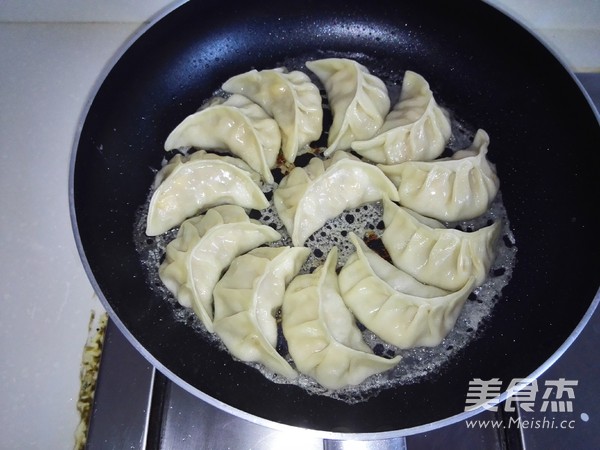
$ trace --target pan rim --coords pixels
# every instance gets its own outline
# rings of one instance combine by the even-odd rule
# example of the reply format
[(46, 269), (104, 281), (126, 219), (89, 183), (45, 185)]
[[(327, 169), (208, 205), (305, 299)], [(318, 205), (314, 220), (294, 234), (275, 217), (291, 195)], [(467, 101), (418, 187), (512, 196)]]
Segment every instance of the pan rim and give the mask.
[[(97, 78), (84, 105), (77, 124), (69, 164), (68, 191), (70, 219), (77, 249), (87, 276), (96, 294), (112, 320), (121, 332), (140, 354), (169, 379), (183, 389), (203, 401), (223, 411), (255, 424), (264, 426), (275, 430), (287, 432), (303, 432), (315, 437), (333, 440), (358, 440), (362, 441), (392, 439), (426, 432), (465, 420), (484, 411), (484, 406), (433, 422), (413, 427), (381, 432), (358, 433), (338, 432), (307, 428), (280, 423), (243, 411), (206, 394), (179, 377), (160, 362), (145, 348), (124, 324), (115, 312), (102, 291), (93, 273), (85, 252), (79, 231), (75, 206), (75, 165), (82, 132), (93, 102), (111, 71), (133, 44), (159, 21), (189, 0), (176, 0), (155, 14), (152, 18), (137, 29), (119, 48), (105, 66)], [(527, 378), (536, 380), (558, 360), (578, 337), (593, 315), (600, 301), (600, 286), (589, 307), (575, 328), (559, 348)], [(586, 99), (596, 118), (600, 123), (600, 113), (574, 73), (567, 65), (561, 55), (543, 41), (525, 25), (511, 13), (499, 8), (488, 0), (483, 0), (487, 5), (514, 22), (542, 44), (545, 48), (560, 64), (575, 82)], [(494, 402), (501, 402), (526, 386), (520, 385), (502, 393)]]

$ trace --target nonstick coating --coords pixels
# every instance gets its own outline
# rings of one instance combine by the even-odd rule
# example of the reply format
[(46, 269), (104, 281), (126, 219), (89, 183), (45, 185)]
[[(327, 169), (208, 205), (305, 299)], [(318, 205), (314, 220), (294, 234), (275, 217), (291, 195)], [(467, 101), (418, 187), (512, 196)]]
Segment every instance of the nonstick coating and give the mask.
[[(285, 1), (268, 3), (199, 1), (187, 3), (162, 18), (137, 39), (113, 67), (96, 94), (83, 125), (72, 165), (71, 189), (75, 231), (88, 274), (112, 317), (146, 356), (182, 386), (221, 407), (282, 424), (335, 433), (372, 433), (407, 430), (463, 413), (468, 383), (473, 378), (510, 380), (529, 376), (547, 361), (567, 339), (590, 306), (600, 284), (598, 265), (598, 179), (600, 132), (597, 119), (571, 75), (544, 46), (513, 21), (482, 2), (386, 2), (370, 1), (303, 1), (291, 7)], [(472, 126), (484, 128), (491, 136), (490, 157), (497, 165), (504, 200), (518, 247), (516, 270), (482, 333), (437, 374), (421, 381), (385, 391), (365, 402), (351, 405), (322, 396), (310, 395), (296, 386), (274, 384), (256, 371), (205, 342), (191, 327), (174, 318), (172, 305), (151, 291), (132, 239), (137, 210), (144, 203), (155, 172), (164, 156), (163, 143), (170, 130), (231, 76), (255, 68), (271, 68), (288, 58), (315, 58), (337, 55), (365, 55), (393, 74), (412, 69), (428, 79), (438, 99)]]

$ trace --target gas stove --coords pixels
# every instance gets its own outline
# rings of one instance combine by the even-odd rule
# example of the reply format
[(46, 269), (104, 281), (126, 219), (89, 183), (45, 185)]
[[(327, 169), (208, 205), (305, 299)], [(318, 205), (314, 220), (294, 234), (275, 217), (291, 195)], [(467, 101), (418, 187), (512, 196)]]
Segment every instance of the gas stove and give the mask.
[[(600, 436), (596, 425), (600, 417), (600, 360), (597, 356), (597, 344), (600, 340), (600, 312), (596, 311), (578, 336), (564, 353), (536, 382), (538, 401), (542, 408), (532, 409), (523, 395), (519, 397), (520, 403), (511, 400), (498, 406), (496, 411), (486, 410), (471, 419), (423, 433), (389, 440), (363, 441), (341, 441), (322, 439), (309, 432), (275, 430), (237, 417), (199, 399), (168, 379), (143, 358), (110, 320), (107, 327), (88, 436), (88, 448), (209, 449), (213, 450), (236, 449), (376, 449), (475, 448), (500, 449), (591, 448), (600, 448)], [(578, 78), (596, 105), (600, 109), (600, 74), (577, 74)], [(565, 396), (550, 400), (548, 386), (562, 387)]]

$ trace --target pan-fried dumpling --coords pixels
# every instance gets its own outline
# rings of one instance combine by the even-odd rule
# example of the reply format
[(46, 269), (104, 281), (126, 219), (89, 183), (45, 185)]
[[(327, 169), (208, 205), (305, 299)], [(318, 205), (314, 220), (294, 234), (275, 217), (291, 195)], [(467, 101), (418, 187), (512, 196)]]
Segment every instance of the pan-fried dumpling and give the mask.
[(323, 116), (322, 99), (318, 88), (305, 73), (298, 71), (286, 72), (284, 68), (278, 68), (260, 71), (253, 70), (233, 77), (226, 81), (221, 88), (228, 92), (244, 95), (261, 106), (278, 123), (281, 133), (283, 155), (287, 161), (294, 162), (297, 154), (303, 151), (306, 146), (319, 138), (322, 132), (322, 120)]
[(257, 183), (258, 177), (244, 162), (236, 158), (209, 154), (200, 150), (189, 157), (177, 155), (157, 173), (155, 180), (155, 189), (150, 202), (147, 220), (146, 235), (151, 236), (159, 235), (180, 224), (183, 220), (211, 207), (223, 204), (232, 204), (252, 209), (264, 209), (270, 205)]
[(277, 351), (277, 324), (274, 315), (282, 304), (286, 287), (299, 270), (311, 251), (307, 248), (301, 247), (266, 247), (255, 249), (236, 258), (213, 290), (215, 315), (214, 320), (214, 329), (231, 353), (240, 360), (260, 363), (278, 374), (291, 379), (296, 377), (297, 373)]
[(451, 135), (451, 127), (447, 112), (437, 105), (429, 85), (423, 77), (411, 71), (407, 71), (404, 77), (400, 99), (391, 112), (387, 116), (383, 125), (373, 138), (352, 143), (352, 149), (362, 156), (376, 163), (389, 164), (395, 164), (410, 160), (418, 160), (425, 161), (434, 159), (442, 153)]
[(324, 387), (330, 389), (339, 389), (346, 386), (359, 384), (369, 376), (391, 369), (401, 360), (399, 356), (392, 359), (386, 359), (375, 355), (364, 341), (361, 333), (356, 325), (353, 317), (344, 304), (339, 292), (337, 276), (335, 271), (337, 260), (337, 248), (333, 247), (323, 266), (318, 267), (312, 274), (298, 275), (290, 284), (285, 294), (282, 310), (282, 326), (284, 335), (287, 339), (289, 351), (299, 371), (312, 377)]
[[(345, 303), (361, 323), (383, 340), (400, 348), (409, 348), (417, 346), (437, 346), (453, 327), (465, 301), (474, 287), (475, 277), (470, 277), (462, 288), (455, 292), (446, 292), (430, 286), (422, 285), (407, 274), (402, 277), (414, 280), (408, 287), (418, 286), (420, 293), (410, 293), (396, 282), (397, 273), (389, 269), (391, 265), (381, 258), (354, 235), (350, 236), (357, 250), (349, 259), (339, 274), (339, 283), (341, 295)], [(403, 273), (397, 268), (396, 272)]]
[(470, 149), (457, 151), (452, 157), (429, 162), (410, 161), (395, 165), (379, 166), (398, 188), (399, 200), (402, 205), (426, 216), (445, 221), (455, 221), (472, 219), (484, 213), (489, 207), (499, 190), (499, 180), (493, 167), (486, 158), (490, 138), (484, 130), (478, 130)]
[(170, 134), (167, 138), (164, 146), (166, 151), (186, 147), (193, 147), (214, 150), (228, 151), (244, 160), (249, 166), (260, 174), (267, 183), (273, 183), (273, 177), (270, 170), (275, 166), (281, 143), (281, 136), (277, 122), (268, 115), (260, 106), (244, 96), (235, 94), (224, 101), (218, 99), (199, 111), (185, 118)]
[(475, 278), (475, 287), (482, 284), (488, 273), (495, 256), (495, 245), (500, 232), (500, 221), (473, 232), (465, 232), (454, 229), (447, 229), (438, 221), (424, 217), (408, 209), (398, 206), (388, 199), (384, 199), (384, 210), (383, 219), (386, 228), (382, 236), (383, 243), (395, 265), (423, 283), (439, 287), (446, 290), (455, 291), (463, 288), (471, 276)]
[(224, 271), (236, 257), (266, 243), (281, 240), (281, 235), (270, 227), (250, 219), (241, 207), (232, 205), (214, 207), (202, 216), (192, 218), (183, 222), (175, 239), (167, 245), (165, 259), (159, 268), (159, 275), (163, 283), (175, 296), (181, 305), (187, 307), (191, 306), (208, 331), (213, 332), (213, 289)]
[(306, 62), (306, 66), (317, 76), (325, 87), (333, 115), (333, 122), (329, 130), (328, 147), (325, 152), (325, 156), (329, 156), (337, 150), (345, 150), (350, 149), (352, 141), (370, 139), (380, 129), (390, 108), (390, 101), (387, 89), (382, 80), (368, 72), (367, 68), (353, 60), (340, 58), (330, 58)]
[(378, 201), (387, 196), (397, 200), (397, 190), (393, 184), (376, 166), (363, 162), (346, 152), (339, 151), (330, 159), (324, 161), (316, 157), (311, 159), (306, 168), (296, 167), (282, 181), (274, 193), (274, 204), (283, 223), (291, 236), (294, 246), (302, 246), (308, 237), (324, 225), (326, 221), (339, 215), (346, 209), (356, 208), (366, 203)]
[[(349, 232), (349, 238), (357, 250), (349, 259), (359, 259), (364, 260), (364, 265), (369, 267), (383, 280), (395, 290), (400, 292), (419, 297), (433, 297), (444, 296), (450, 292), (431, 285), (424, 284), (409, 274), (393, 265), (367, 246), (364, 242), (357, 237), (355, 233)], [(350, 264), (349, 261), (346, 266)]]

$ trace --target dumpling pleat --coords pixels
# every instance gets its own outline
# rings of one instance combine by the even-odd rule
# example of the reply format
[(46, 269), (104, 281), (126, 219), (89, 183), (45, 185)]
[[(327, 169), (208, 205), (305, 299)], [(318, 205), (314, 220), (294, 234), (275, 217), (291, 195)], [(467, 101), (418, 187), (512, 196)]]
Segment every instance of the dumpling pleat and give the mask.
[(290, 284), (285, 295), (282, 310), (282, 324), (283, 332), (287, 340), (290, 353), (299, 371), (314, 378), (321, 385), (330, 389), (339, 389), (348, 385), (358, 384), (371, 375), (391, 369), (399, 362), (400, 358), (387, 359), (374, 355), (363, 340), (362, 335), (340, 296), (335, 268), (337, 261), (337, 249), (335, 246), (328, 256), (326, 262), (312, 273), (296, 277)]
[(272, 116), (279, 126), (281, 133), (283, 155), (287, 161), (294, 162), (296, 155), (300, 152), (311, 142), (318, 139), (322, 132), (322, 99), (318, 88), (311, 81), (307, 75), (299, 71), (287, 72), (282, 68), (259, 71), (254, 70), (232, 77), (223, 84), (223, 89), (228, 92), (244, 95), (261, 106), (266, 112)]
[(472, 276), (458, 292), (452, 292), (431, 290), (422, 292), (428, 295), (412, 295), (395, 289), (387, 283), (378, 269), (382, 267), (373, 256), (370, 250), (354, 235), (350, 237), (357, 250), (340, 271), (339, 278), (340, 293), (344, 301), (360, 322), (384, 341), (401, 348), (410, 348), (416, 346), (437, 346), (452, 328), (467, 297), (474, 287), (475, 280)]
[(436, 221), (418, 215), (385, 199), (384, 204), (384, 223), (386, 228), (382, 236), (382, 240), (394, 264), (423, 283), (451, 291), (455, 291), (462, 288), (471, 276), (475, 277), (477, 286), (483, 283), (486, 278), (495, 255), (495, 247), (500, 231), (500, 221), (473, 232), (464, 232), (459, 230), (434, 227)]
[(390, 107), (390, 102), (386, 86), (379, 78), (369, 73), (368, 69), (355, 61), (341, 58), (331, 58), (306, 62), (306, 66), (318, 77), (325, 87), (333, 115), (333, 122), (329, 130), (328, 141), (328, 147), (323, 154), (328, 157), (338, 150), (349, 150), (353, 141), (369, 139), (379, 130)]
[(165, 150), (172, 150), (184, 147), (193, 147), (214, 150), (228, 151), (244, 160), (253, 169), (259, 173), (267, 183), (273, 183), (273, 177), (270, 170), (275, 166), (281, 143), (281, 136), (277, 122), (270, 117), (259, 105), (240, 95), (234, 95), (221, 103), (212, 104), (185, 118), (168, 136), (165, 143)]
[(373, 138), (365, 140), (358, 139), (351, 144), (352, 149), (365, 158), (376, 163), (389, 164), (395, 164), (412, 160), (432, 160), (440, 155), (451, 135), (451, 127), (449, 118), (445, 110), (438, 106), (427, 83), (423, 77), (411, 71), (406, 71), (404, 78), (400, 99), (391, 112), (386, 116), (385, 121), (379, 131)]
[(305, 248), (278, 247), (274, 248), (265, 247), (256, 249), (235, 259), (214, 289), (214, 302), (215, 306), (214, 325), (215, 331), (232, 354), (241, 360), (260, 363), (282, 376), (293, 379), (297, 376), (296, 372), (276, 349), (277, 339), (277, 326), (274, 314), (282, 305), (286, 286), (297, 273), (308, 255), (309, 250)]
[[(203, 216), (190, 219), (182, 224), (177, 237), (167, 245), (165, 259), (159, 268), (159, 275), (161, 279), (182, 305), (193, 309), (208, 331), (213, 332), (213, 291), (223, 272), (237, 256), (268, 242), (279, 240), (282, 236), (271, 227), (251, 221), (241, 207), (227, 205), (213, 208)], [(204, 220), (210, 221), (210, 228), (203, 224)]]
[(499, 191), (499, 181), (494, 168), (489, 162), (486, 157), (489, 138), (483, 130), (478, 130), (472, 145), (467, 149), (458, 151), (451, 157), (428, 162), (410, 161), (394, 165), (382, 165), (378, 166), (397, 187), (399, 199), (401, 204), (423, 215), (440, 220), (449, 221), (469, 220), (479, 216), (487, 210)]
[(358, 207), (364, 204), (381, 200), (385, 196), (397, 199), (397, 190), (393, 184), (377, 167), (361, 161), (347, 153), (341, 151), (336, 153), (332, 159), (324, 162), (319, 158), (313, 157), (306, 168), (297, 167), (287, 176), (282, 181), (274, 193), (274, 203), (277, 211), (291, 237), (294, 245), (302, 246), (307, 239), (330, 219), (335, 218), (345, 210)]
[(207, 154), (203, 152), (197, 152), (188, 157), (175, 156), (156, 176), (157, 186), (151, 197), (148, 213), (146, 232), (148, 236), (159, 235), (178, 225), (184, 220), (212, 207), (225, 204), (231, 204), (253, 209), (264, 209), (270, 204), (257, 184), (250, 168), (240, 160), (235, 163), (233, 158)]

